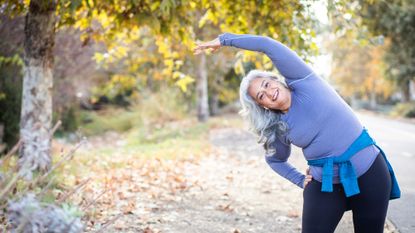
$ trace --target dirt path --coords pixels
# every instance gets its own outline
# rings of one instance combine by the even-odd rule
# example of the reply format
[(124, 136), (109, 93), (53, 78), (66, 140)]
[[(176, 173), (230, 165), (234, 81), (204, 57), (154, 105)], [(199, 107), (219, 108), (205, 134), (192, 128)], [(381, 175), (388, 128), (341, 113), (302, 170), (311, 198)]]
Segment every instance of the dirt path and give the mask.
[[(285, 180), (281, 178), (270, 169), (263, 159), (263, 149), (255, 143), (253, 135), (243, 130), (231, 128), (215, 129), (210, 132), (210, 141), (213, 146), (212, 154), (197, 160), (192, 160), (173, 165), (176, 175), (180, 173), (178, 184), (182, 184), (183, 188), (169, 189), (158, 188), (158, 192), (149, 195), (148, 192), (131, 192), (134, 205), (129, 211), (125, 211), (103, 232), (181, 232), (207, 232), (212, 233), (227, 232), (231, 233), (244, 232), (287, 232), (285, 233), (300, 232), (301, 222), (302, 190)], [(294, 149), (289, 161), (304, 171), (306, 166), (300, 150)], [(347, 213), (340, 224), (336, 233), (353, 232), (349, 213)], [(385, 232), (393, 232), (392, 226), (388, 225)], [(160, 186), (166, 185), (160, 180)], [(161, 175), (169, 176), (168, 172)], [(141, 182), (133, 179), (132, 182)], [(158, 186), (153, 184), (149, 186)]]

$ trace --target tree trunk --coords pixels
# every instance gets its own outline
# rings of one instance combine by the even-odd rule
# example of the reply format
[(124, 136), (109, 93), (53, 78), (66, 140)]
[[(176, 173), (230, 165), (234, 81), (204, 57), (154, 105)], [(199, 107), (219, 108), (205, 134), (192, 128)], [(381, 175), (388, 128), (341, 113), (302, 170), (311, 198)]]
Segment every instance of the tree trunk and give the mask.
[(4, 130), (4, 126), (1, 122), (0, 125), (0, 156), (5, 149), (6, 147), (6, 144), (3, 143)]
[(211, 104), (210, 102), (211, 108), (211, 115), (215, 116), (219, 115), (219, 94), (216, 90), (211, 92)]
[(410, 80), (405, 80), (402, 84), (401, 88), (402, 92), (403, 102), (409, 102), (411, 98), (410, 87)]
[(215, 116), (219, 115), (219, 100), (220, 82), (221, 72), (216, 69), (214, 70), (216, 71), (215, 75), (209, 76), (208, 74), (208, 84), (209, 100), (210, 114), (211, 116)]
[(25, 33), (24, 50), (25, 48), (22, 105), (20, 123), (20, 136), (23, 140), (23, 144), (20, 150), (20, 157), (19, 161), (20, 169), (20, 173), (31, 180), (32, 171), (37, 170), (45, 171), (49, 169), (51, 164), (50, 152), (51, 142), (51, 135), (50, 135), (52, 116), (52, 90), (53, 78), (52, 74), (53, 62), (53, 50), (55, 34), (55, 22), (56, 0), (31, 0), (25, 23)]
[(373, 89), (370, 93), (370, 97), (369, 104), (371, 110), (375, 110), (377, 106), (376, 95), (376, 93)]
[(358, 95), (354, 92), (351, 97), (350, 100), (350, 107), (352, 107), (354, 109), (358, 109), (362, 106), (359, 106), (356, 95)]
[(208, 94), (208, 86), (207, 73), (206, 60), (206, 56), (203, 52), (200, 56), (199, 70), (198, 73), (199, 73), (197, 81), (197, 111), (198, 121), (203, 122), (207, 120), (209, 116)]

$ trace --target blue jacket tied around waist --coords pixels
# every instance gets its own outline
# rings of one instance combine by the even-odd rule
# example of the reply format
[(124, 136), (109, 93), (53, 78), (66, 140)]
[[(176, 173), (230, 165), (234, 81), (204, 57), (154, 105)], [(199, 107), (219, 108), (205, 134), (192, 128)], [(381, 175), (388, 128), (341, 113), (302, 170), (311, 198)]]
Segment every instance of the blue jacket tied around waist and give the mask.
[(342, 183), (346, 196), (349, 197), (360, 193), (360, 192), (354, 168), (350, 160), (352, 156), (362, 149), (371, 145), (375, 145), (380, 151), (387, 164), (387, 166), (391, 176), (392, 186), (390, 197), (390, 199), (395, 199), (400, 197), (401, 193), (395, 176), (392, 168), (383, 151), (380, 147), (376, 145), (375, 141), (371, 138), (366, 129), (364, 128), (362, 132), (358, 138), (354, 141), (344, 153), (339, 156), (320, 159), (312, 160), (308, 160), (308, 165), (323, 167), (322, 182), (322, 192), (333, 192), (333, 165), (336, 164), (339, 166), (339, 172), (340, 182)]

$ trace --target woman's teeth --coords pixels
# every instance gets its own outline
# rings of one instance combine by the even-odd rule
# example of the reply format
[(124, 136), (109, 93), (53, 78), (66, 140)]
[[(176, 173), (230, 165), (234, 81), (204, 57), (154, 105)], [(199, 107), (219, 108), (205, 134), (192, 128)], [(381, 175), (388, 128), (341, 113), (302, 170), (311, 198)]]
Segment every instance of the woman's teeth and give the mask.
[(277, 88), (276, 91), (274, 93), (272, 100), (275, 101), (277, 99), (279, 92)]

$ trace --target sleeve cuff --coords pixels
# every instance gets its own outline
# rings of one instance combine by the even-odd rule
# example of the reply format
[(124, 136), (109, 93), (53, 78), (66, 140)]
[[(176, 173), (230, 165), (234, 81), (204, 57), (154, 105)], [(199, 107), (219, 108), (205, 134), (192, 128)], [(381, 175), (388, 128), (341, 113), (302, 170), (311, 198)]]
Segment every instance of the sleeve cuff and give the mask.
[(302, 189), (304, 189), (303, 184), (304, 186), (305, 175), (301, 175), (300, 183), (296, 185), (298, 186)]
[(231, 46), (231, 40), (226, 38), (228, 37), (228, 33), (224, 33), (218, 36), (219, 38), (219, 39), (221, 46)]

